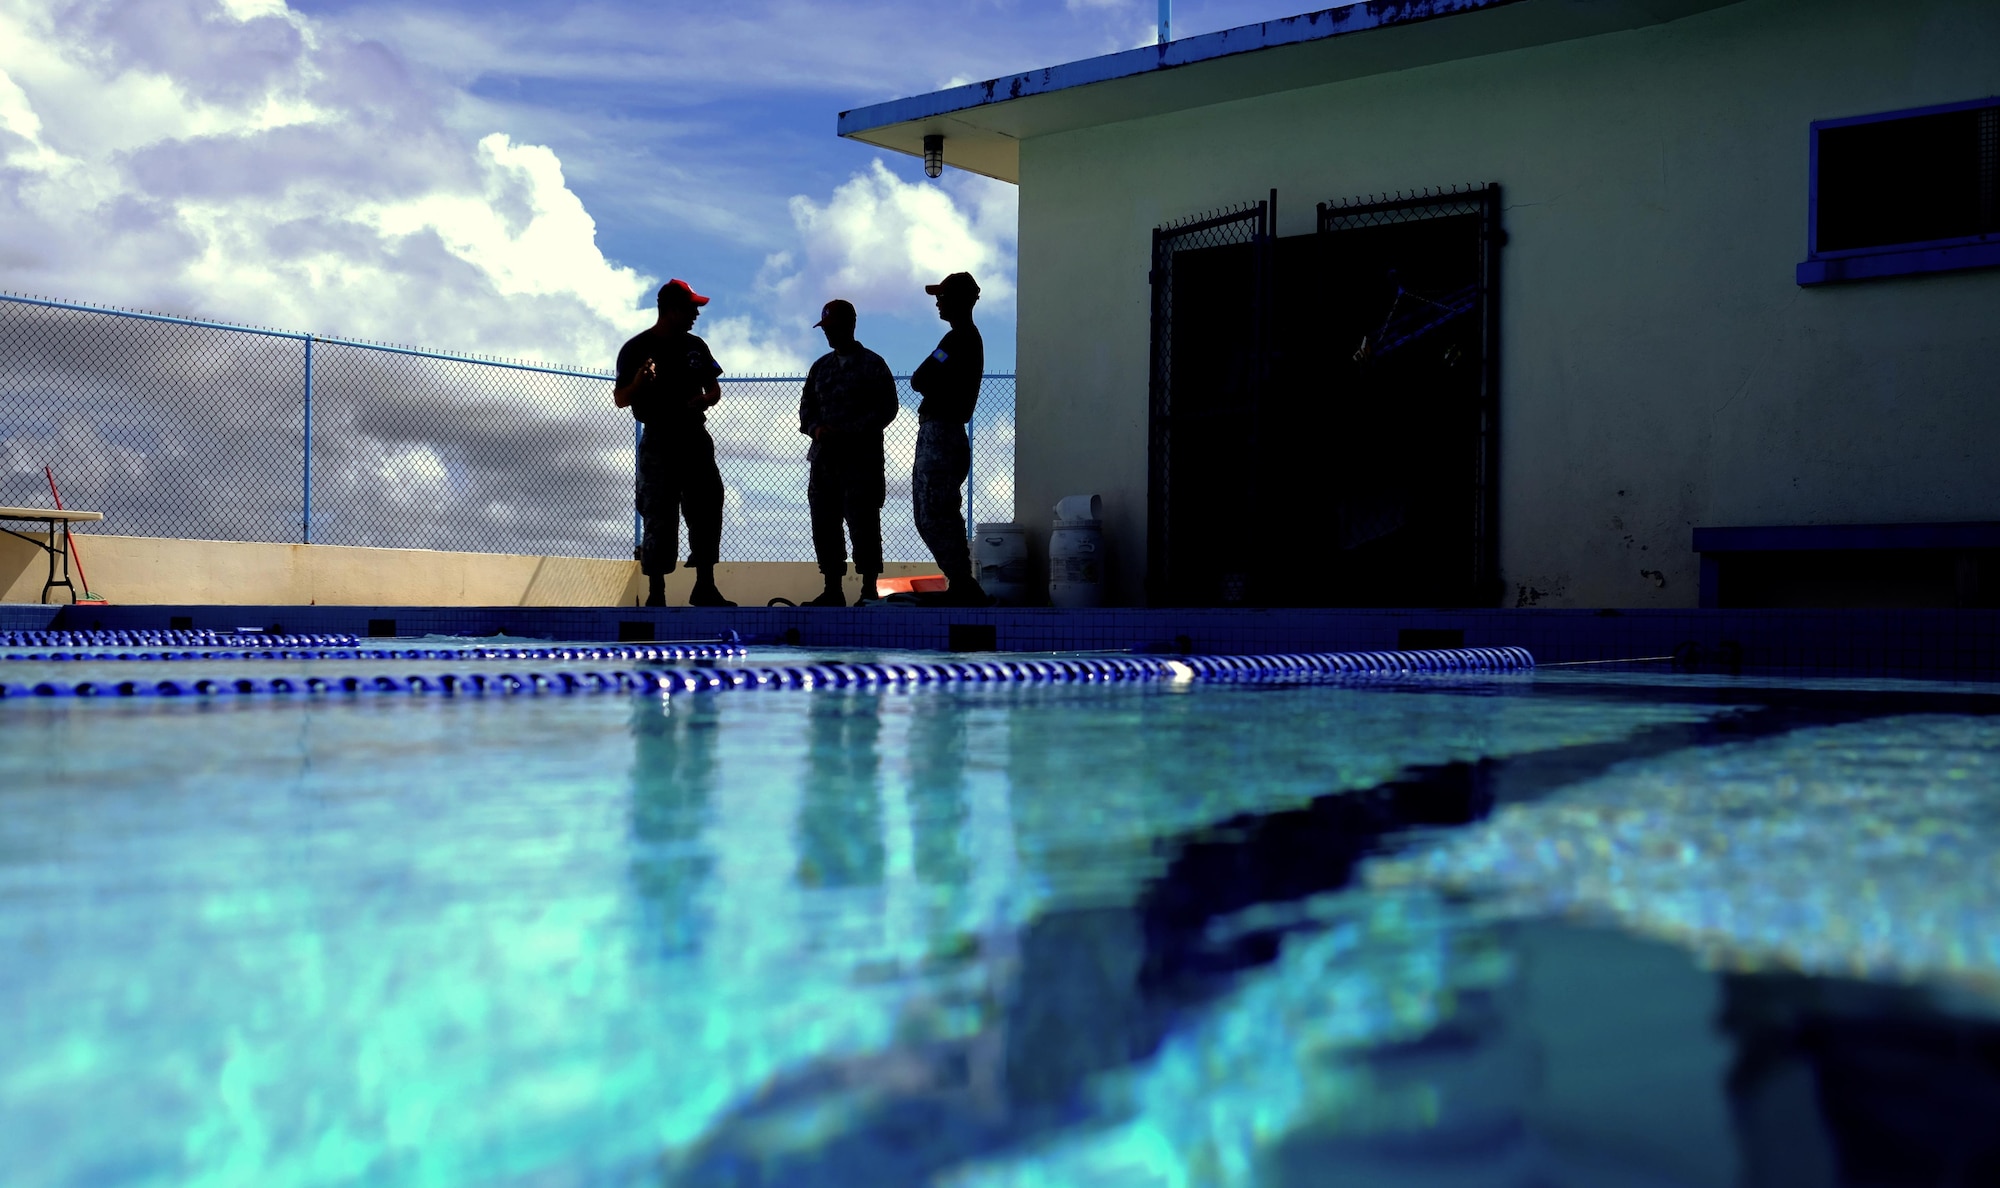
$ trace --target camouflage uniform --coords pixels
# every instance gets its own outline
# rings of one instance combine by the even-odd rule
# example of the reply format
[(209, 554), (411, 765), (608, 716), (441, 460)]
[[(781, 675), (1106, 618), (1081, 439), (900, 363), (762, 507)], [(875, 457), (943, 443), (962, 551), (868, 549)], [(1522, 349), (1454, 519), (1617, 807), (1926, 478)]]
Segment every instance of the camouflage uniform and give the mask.
[(856, 343), (846, 350), (829, 351), (812, 365), (803, 389), (800, 408), (800, 432), (815, 438), (808, 454), (810, 469), (808, 494), (815, 554), (821, 574), (835, 578), (847, 572), (843, 520), (852, 539), (855, 566), (862, 574), (878, 574), (883, 570), (880, 513), (886, 497), (885, 464), (882, 433), (898, 412), (894, 379), (882, 357)]
[(970, 474), (970, 443), (966, 428), (974, 412), (984, 368), (982, 338), (969, 320), (949, 331), (912, 377), (912, 387), (923, 396), (912, 476), (912, 490), (916, 527), (948, 580), (969, 583), (972, 578), (966, 523), (961, 511), (961, 488)]
[(961, 511), (961, 489), (970, 472), (970, 443), (964, 424), (943, 421), (924, 421), (919, 424), (912, 476), (912, 494), (917, 530), (945, 575), (955, 580), (971, 571), (966, 523)]

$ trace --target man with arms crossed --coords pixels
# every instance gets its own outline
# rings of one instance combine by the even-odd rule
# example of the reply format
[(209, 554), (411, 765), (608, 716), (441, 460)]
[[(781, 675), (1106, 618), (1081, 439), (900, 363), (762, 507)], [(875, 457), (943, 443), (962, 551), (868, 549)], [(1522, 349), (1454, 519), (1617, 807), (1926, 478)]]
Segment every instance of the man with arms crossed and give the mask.
[(690, 549), (689, 564), (697, 571), (689, 605), (707, 607), (734, 607), (715, 587), (714, 568), (718, 561), (724, 493), (713, 442), (705, 427), (705, 411), (719, 402), (721, 370), (703, 340), (690, 332), (708, 298), (696, 294), (687, 283), (675, 278), (659, 289), (657, 325), (627, 341), (618, 354), (613, 403), (629, 410), (643, 427), (636, 476), (636, 505), (644, 525), (639, 560), (648, 580), (647, 607), (664, 606), (664, 576), (675, 569), (679, 538), (679, 518), (686, 519)]
[(862, 586), (855, 605), (876, 600), (876, 582), (882, 570), (881, 510), (886, 495), (883, 431), (898, 412), (894, 380), (884, 360), (855, 340), (856, 310), (847, 300), (835, 299), (825, 303), (819, 323), (831, 350), (811, 366), (800, 403), (800, 431), (812, 438), (808, 492), (815, 555), (826, 588), (804, 606), (844, 607), (841, 582), (848, 566), (842, 527), (844, 518)]
[(961, 513), (961, 488), (970, 473), (970, 443), (966, 428), (973, 414), (983, 376), (983, 341), (971, 315), (981, 290), (970, 273), (956, 272), (924, 290), (935, 297), (939, 316), (952, 327), (912, 376), (911, 387), (922, 396), (912, 481), (916, 527), (949, 582), (949, 589), (930, 600), (945, 606), (986, 606), (992, 602), (973, 576), (965, 521)]

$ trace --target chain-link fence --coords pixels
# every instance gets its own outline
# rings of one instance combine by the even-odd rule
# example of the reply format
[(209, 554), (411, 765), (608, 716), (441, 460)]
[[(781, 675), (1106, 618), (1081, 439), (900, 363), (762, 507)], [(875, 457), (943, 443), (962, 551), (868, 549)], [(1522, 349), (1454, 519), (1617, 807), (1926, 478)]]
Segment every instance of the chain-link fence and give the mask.
[[(723, 536), (723, 559), (812, 560), (813, 553), (806, 501), (808, 439), (799, 432), (798, 411), (803, 378), (760, 378), (733, 380), (722, 379), (723, 400), (707, 414), (726, 488)], [(973, 447), (968, 523), (1013, 520), (1015, 379), (1010, 375), (986, 375), (970, 429)], [(907, 375), (896, 377), (900, 414), (886, 429), (887, 501), (882, 516), (885, 561), (927, 561), (931, 555), (915, 529), (910, 482), (918, 424), (916, 410), (920, 398), (910, 389)]]
[[(98, 531), (126, 535), (620, 558), (632, 556), (635, 426), (609, 403), (609, 373), (476, 358), (0, 295), (0, 505), (47, 506), (44, 466), (52, 466), (66, 505), (105, 513)], [(722, 402), (708, 415), (726, 488), (724, 560), (808, 561), (813, 558), (806, 501), (806, 441), (796, 425), (802, 378), (724, 378)], [(1008, 520), (1013, 517), (1014, 377), (987, 376), (972, 429), (971, 521)], [(915, 396), (899, 376), (902, 412), (886, 433), (890, 487), (883, 517), (886, 560), (921, 561), (929, 555), (913, 527), (908, 479), (916, 434)]]

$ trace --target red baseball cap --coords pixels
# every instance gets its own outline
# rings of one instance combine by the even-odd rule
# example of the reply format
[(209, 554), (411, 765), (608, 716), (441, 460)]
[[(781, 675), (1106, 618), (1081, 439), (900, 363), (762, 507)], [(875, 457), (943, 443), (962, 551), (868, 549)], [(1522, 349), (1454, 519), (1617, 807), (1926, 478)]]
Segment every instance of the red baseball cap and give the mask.
[(658, 304), (665, 305), (671, 300), (684, 301), (698, 307), (707, 305), (710, 299), (694, 292), (688, 283), (679, 279), (672, 279), (660, 288), (658, 295)]

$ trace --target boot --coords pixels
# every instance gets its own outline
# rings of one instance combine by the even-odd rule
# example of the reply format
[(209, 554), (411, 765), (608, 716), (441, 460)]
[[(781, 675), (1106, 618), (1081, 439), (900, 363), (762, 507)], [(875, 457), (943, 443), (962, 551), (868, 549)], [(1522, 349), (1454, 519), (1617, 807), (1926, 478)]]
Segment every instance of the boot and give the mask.
[(665, 607), (664, 586), (664, 575), (650, 574), (647, 576), (648, 586), (648, 592), (644, 605), (648, 607)]
[(870, 573), (861, 573), (860, 578), (860, 590), (854, 603), (858, 607), (881, 600), (880, 595), (876, 585), (879, 575)]
[(970, 572), (949, 578), (947, 590), (937, 598), (936, 605), (969, 608), (992, 606), (993, 600)]
[(726, 600), (714, 583), (713, 566), (696, 566), (696, 579), (690, 594), (689, 605), (696, 607), (724, 608), (738, 606), (734, 601)]
[(842, 591), (840, 577), (828, 574), (825, 578), (825, 587), (821, 594), (801, 605), (808, 607), (838, 608), (846, 606), (846, 600)]

